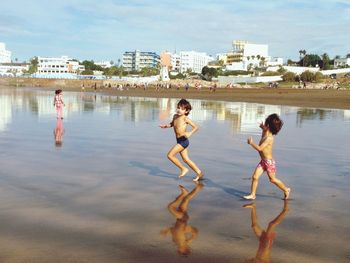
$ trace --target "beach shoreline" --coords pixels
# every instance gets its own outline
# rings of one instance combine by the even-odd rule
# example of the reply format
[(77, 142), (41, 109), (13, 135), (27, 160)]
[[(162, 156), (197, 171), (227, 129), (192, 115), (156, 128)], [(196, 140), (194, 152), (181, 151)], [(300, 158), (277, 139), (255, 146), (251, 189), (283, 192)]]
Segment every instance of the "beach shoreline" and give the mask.
[(26, 82), (20, 82), (19, 85), (1, 80), (0, 83), (0, 89), (12, 87), (31, 88), (46, 90), (62, 89), (63, 91), (84, 92), (95, 92), (101, 94), (116, 96), (142, 97), (161, 98), (181, 98), (207, 100), (256, 103), (276, 105), (281, 105), (302, 107), (321, 108), (344, 109), (350, 109), (350, 90), (335, 90), (303, 89), (281, 88), (274, 89), (264, 88), (218, 88), (215, 92), (211, 92), (206, 86), (199, 91), (192, 87), (187, 92), (183, 86), (178, 90), (174, 87), (170, 89), (161, 88), (158, 92), (154, 85), (150, 85), (145, 89), (141, 87), (137, 88), (131, 87), (127, 90), (119, 90), (115, 88), (109, 88), (105, 86), (99, 85), (95, 91), (92, 84), (85, 81), (85, 86), (82, 90), (82, 82), (62, 82), (58, 81), (54, 82), (42, 82), (38, 81)]

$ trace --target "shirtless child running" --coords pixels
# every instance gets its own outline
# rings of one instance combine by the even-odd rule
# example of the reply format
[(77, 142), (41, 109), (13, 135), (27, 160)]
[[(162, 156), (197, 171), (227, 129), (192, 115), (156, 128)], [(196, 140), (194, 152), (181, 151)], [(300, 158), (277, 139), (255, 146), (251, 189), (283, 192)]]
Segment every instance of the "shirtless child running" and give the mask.
[[(191, 105), (186, 99), (181, 99), (177, 105), (177, 111), (173, 118), (172, 123), (165, 125), (160, 125), (161, 128), (169, 128), (173, 127), (176, 137), (177, 144), (168, 152), (168, 159), (174, 163), (181, 171), (179, 178), (185, 177), (189, 170), (175, 157), (179, 152), (184, 162), (189, 165), (191, 169), (195, 172), (197, 176), (192, 180), (196, 182), (202, 179), (203, 175), (202, 171), (198, 168), (196, 164), (189, 158), (188, 153), (187, 147), (189, 146), (189, 137), (198, 130), (198, 126), (190, 119), (187, 117), (192, 109)], [(188, 132), (186, 131), (187, 125), (191, 125), (192, 130)]]
[(254, 172), (252, 177), (251, 188), (251, 193), (242, 197), (246, 199), (253, 200), (256, 198), (256, 194), (258, 183), (259, 177), (266, 171), (269, 178), (270, 182), (274, 184), (284, 192), (284, 199), (288, 199), (291, 189), (286, 187), (282, 181), (276, 178), (276, 169), (275, 160), (273, 159), (272, 152), (274, 140), (274, 136), (279, 132), (283, 125), (283, 121), (279, 117), (277, 114), (271, 114), (266, 118), (265, 123), (261, 123), (260, 127), (262, 130), (262, 134), (261, 139), (258, 145), (253, 142), (252, 137), (248, 138), (247, 143), (255, 149), (260, 154), (261, 160), (257, 166)]

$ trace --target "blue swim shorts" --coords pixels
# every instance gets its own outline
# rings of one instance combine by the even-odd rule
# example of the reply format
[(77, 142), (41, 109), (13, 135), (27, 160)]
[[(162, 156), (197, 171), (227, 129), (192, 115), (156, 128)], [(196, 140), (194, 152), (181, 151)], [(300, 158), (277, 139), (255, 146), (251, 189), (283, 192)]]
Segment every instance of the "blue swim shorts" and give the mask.
[(187, 137), (183, 136), (180, 137), (176, 139), (178, 144), (180, 144), (184, 149), (188, 147), (189, 145), (189, 141)]

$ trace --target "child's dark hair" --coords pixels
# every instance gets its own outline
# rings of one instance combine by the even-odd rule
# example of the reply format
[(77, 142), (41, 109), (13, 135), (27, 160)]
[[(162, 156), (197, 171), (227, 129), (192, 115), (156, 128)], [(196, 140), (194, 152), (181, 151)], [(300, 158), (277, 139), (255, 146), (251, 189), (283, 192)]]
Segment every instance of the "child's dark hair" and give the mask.
[(60, 89), (56, 90), (55, 89), (55, 94), (59, 94), (63, 91)]
[(189, 114), (192, 109), (191, 105), (186, 99), (182, 99), (178, 102), (177, 106), (179, 107), (183, 107), (187, 112), (185, 114), (186, 116), (189, 115)]
[(279, 114), (272, 114), (268, 116), (265, 121), (265, 126), (267, 126), (273, 135), (276, 135), (281, 129), (283, 125), (283, 122), (278, 115)]

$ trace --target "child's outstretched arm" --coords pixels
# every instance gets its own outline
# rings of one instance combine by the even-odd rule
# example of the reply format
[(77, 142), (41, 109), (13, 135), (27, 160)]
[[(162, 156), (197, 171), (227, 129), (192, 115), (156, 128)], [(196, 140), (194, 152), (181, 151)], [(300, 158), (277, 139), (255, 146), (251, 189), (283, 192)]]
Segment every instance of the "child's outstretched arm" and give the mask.
[(174, 123), (175, 114), (173, 118), (173, 119), (169, 124), (163, 125), (159, 125), (160, 128), (169, 128), (173, 127)]
[(254, 143), (252, 137), (249, 137), (247, 141), (248, 144), (250, 145), (256, 150), (260, 152), (267, 146), (271, 143), (271, 138), (267, 138), (260, 144), (262, 145), (258, 145)]
[(190, 125), (192, 128), (192, 129), (190, 132), (186, 132), (185, 134), (188, 139), (193, 133), (196, 133), (194, 132), (198, 131), (199, 127), (190, 119), (186, 117), (186, 123)]
[(158, 126), (161, 128), (171, 128), (172, 127), (171, 122), (170, 124), (160, 125)]

